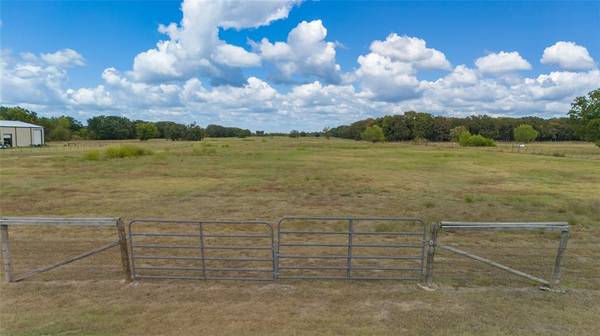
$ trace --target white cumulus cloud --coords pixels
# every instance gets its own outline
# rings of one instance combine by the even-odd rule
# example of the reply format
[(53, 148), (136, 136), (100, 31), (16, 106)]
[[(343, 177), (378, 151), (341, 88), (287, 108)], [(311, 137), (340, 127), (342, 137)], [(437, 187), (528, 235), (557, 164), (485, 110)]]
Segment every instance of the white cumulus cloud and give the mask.
[(370, 48), (373, 53), (386, 57), (395, 62), (401, 62), (408, 63), (416, 68), (431, 69), (437, 69), (446, 70), (450, 69), (450, 63), (442, 52), (431, 48), (427, 48), (425, 40), (416, 37), (400, 36), (395, 33), (391, 33), (384, 41), (377, 40), (372, 43)]
[(357, 60), (360, 66), (350, 78), (355, 78), (363, 90), (363, 94), (373, 99), (394, 102), (417, 98), (423, 93), (422, 83), (417, 77), (417, 71), (421, 69), (430, 69), (445, 70), (450, 69), (450, 63), (442, 52), (431, 48), (427, 48), (425, 40), (413, 37), (403, 36), (392, 33), (384, 41), (376, 40), (371, 43), (369, 54), (359, 56)]
[(62, 67), (79, 66), (83, 66), (85, 63), (83, 56), (76, 51), (68, 48), (57, 51), (53, 53), (49, 53), (41, 54), (41, 59), (45, 61), (47, 64)]
[(530, 70), (531, 66), (527, 60), (525, 60), (517, 51), (509, 52), (502, 51), (498, 53), (491, 53), (483, 57), (478, 58), (475, 63), (479, 71), (483, 73), (497, 74), (506, 73), (524, 70)]
[(587, 70), (595, 68), (596, 64), (586, 48), (571, 42), (560, 41), (549, 47), (545, 48), (543, 55), (540, 61), (542, 64), (553, 65), (557, 65), (561, 68), (567, 70)]
[(339, 82), (340, 78), (340, 67), (336, 62), (336, 56), (335, 43), (326, 41), (327, 31), (321, 20), (316, 20), (309, 22), (303, 21), (290, 31), (288, 35), (287, 42), (278, 42), (272, 43), (264, 37), (259, 43), (253, 42), (254, 47), (260, 54), (263, 59), (274, 63), (278, 71), (277, 78), (283, 81), (292, 81), (295, 75), (318, 78), (327, 82)]
[(238, 46), (233, 46), (220, 39), (218, 35), (219, 28), (233, 28), (237, 29), (255, 27), (268, 24), (272, 21), (287, 17), (288, 13), (297, 1), (222, 1), (200, 0), (185, 0), (181, 5), (183, 16), (180, 24), (159, 25), (159, 31), (169, 36), (169, 40), (158, 41), (156, 48), (138, 54), (134, 60), (132, 75), (138, 81), (154, 81), (191, 78), (199, 73), (212, 78), (219, 82), (240, 82), (241, 71), (228, 69), (255, 66), (260, 63), (258, 57)]

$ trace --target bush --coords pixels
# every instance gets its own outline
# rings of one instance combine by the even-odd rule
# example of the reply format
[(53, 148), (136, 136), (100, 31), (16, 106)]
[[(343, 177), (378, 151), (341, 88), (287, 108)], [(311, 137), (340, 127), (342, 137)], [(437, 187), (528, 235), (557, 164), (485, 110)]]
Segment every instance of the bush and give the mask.
[(478, 134), (476, 135), (472, 135), (467, 132), (463, 132), (459, 138), (459, 143), (461, 146), (474, 147), (496, 146), (496, 143), (491, 139), (485, 137)]
[(457, 142), (458, 142), (461, 135), (466, 132), (470, 134), (468, 130), (465, 126), (458, 126), (450, 130), (450, 137), (452, 141)]
[(471, 133), (467, 130), (463, 130), (459, 135), (457, 139), (459, 143), (461, 146), (465, 146), (471, 136)]
[(105, 155), (108, 159), (117, 158), (136, 157), (141, 156), (148, 155), (152, 154), (152, 151), (144, 148), (132, 145), (124, 145), (117, 147), (108, 147), (105, 151)]
[(513, 133), (515, 141), (524, 143), (528, 143), (533, 141), (537, 138), (539, 134), (531, 125), (525, 124), (521, 124), (513, 130)]
[(153, 154), (152, 150), (145, 149), (137, 146), (129, 145), (125, 145), (117, 147), (107, 147), (104, 151), (96, 150), (92, 150), (85, 153), (82, 157), (85, 160), (97, 161), (103, 159), (112, 159), (119, 158), (136, 157)]
[(382, 128), (377, 125), (373, 125), (368, 127), (361, 133), (361, 139), (366, 141), (370, 141), (374, 143), (377, 142), (381, 142), (385, 141), (385, 136), (383, 131)]
[(94, 161), (98, 161), (100, 160), (102, 155), (100, 150), (91, 150), (86, 152), (85, 152), (82, 157), (85, 160)]

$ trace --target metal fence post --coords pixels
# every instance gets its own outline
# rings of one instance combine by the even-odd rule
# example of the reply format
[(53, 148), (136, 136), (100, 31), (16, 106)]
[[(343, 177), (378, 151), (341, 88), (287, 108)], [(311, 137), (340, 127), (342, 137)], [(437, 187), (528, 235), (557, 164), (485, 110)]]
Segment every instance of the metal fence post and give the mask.
[(200, 240), (201, 258), (202, 258), (201, 263), (202, 261), (202, 271), (203, 279), (207, 281), (206, 268), (205, 250), (204, 231), (204, 226), (202, 222), (199, 223)]
[(431, 224), (430, 236), (428, 242), (427, 259), (425, 277), (425, 285), (430, 288), (433, 284), (432, 281), (433, 273), (433, 269), (434, 257), (437, 245), (437, 238), (439, 226), (438, 224)]
[(12, 282), (13, 279), (12, 274), (12, 269), (10, 249), (8, 230), (8, 225), (0, 225), (1, 241), (1, 248), (3, 264), (4, 277), (7, 282)]
[(126, 281), (132, 281), (132, 276), (129, 258), (127, 239), (127, 236), (125, 230), (124, 223), (121, 218), (119, 218), (116, 225), (119, 239), (119, 243), (121, 258), (122, 265), (125, 276)]
[(558, 287), (560, 280), (561, 268), (561, 264), (564, 253), (566, 249), (569, 236), (569, 230), (562, 230), (560, 236), (560, 240), (558, 248), (553, 272), (552, 277), (550, 284), (552, 288)]
[(353, 221), (350, 217), (348, 224), (348, 240), (347, 261), (347, 276), (348, 278), (352, 278), (352, 250), (353, 230)]

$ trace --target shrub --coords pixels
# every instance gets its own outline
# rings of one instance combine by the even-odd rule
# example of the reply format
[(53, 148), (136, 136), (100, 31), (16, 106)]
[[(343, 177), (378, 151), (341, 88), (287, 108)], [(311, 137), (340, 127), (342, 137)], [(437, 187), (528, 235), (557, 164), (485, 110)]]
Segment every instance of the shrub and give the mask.
[(519, 142), (528, 143), (533, 141), (537, 138), (539, 134), (531, 125), (525, 124), (521, 124), (513, 130), (514, 139)]
[(450, 137), (452, 141), (457, 142), (458, 142), (461, 135), (466, 132), (470, 134), (468, 130), (465, 126), (458, 126), (450, 130)]
[(95, 161), (99, 161), (101, 158), (101, 151), (99, 150), (91, 150), (86, 152), (85, 152), (82, 157), (84, 160)]
[(374, 143), (377, 142), (381, 142), (385, 141), (385, 136), (383, 131), (382, 128), (377, 125), (373, 125), (368, 127), (361, 133), (361, 139), (366, 141), (370, 141)]
[(96, 150), (92, 150), (85, 153), (82, 157), (85, 160), (97, 161), (103, 159), (112, 159), (119, 158), (136, 157), (153, 154), (152, 150), (145, 149), (137, 146), (129, 145), (122, 145), (124, 146), (112, 147), (107, 147), (104, 151)]
[(467, 132), (463, 132), (459, 138), (459, 144), (462, 146), (473, 147), (496, 146), (496, 143), (491, 139), (490, 139), (478, 134), (476, 135), (471, 135), (471, 134)]
[(468, 130), (464, 130), (459, 134), (458, 139), (458, 141), (461, 146), (464, 146), (468, 140), (471, 136), (471, 134)]

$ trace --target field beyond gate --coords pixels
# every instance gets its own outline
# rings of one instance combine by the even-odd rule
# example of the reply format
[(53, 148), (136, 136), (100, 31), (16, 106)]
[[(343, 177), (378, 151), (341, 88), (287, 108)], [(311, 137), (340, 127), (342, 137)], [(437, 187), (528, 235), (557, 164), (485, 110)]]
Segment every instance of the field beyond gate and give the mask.
[[(416, 289), (414, 282), (386, 281), (302, 281), (268, 282), (140, 281), (125, 284), (116, 248), (19, 283), (0, 283), (0, 335), (164, 335), (171, 334), (236, 335), (328, 334), (361, 335), (596, 335), (600, 327), (600, 233), (598, 148), (591, 144), (573, 143), (530, 144), (543, 147), (548, 155), (503, 152), (495, 149), (453, 148), (445, 144), (416, 145), (407, 143), (374, 144), (333, 139), (276, 138), (208, 139), (202, 143), (159, 141), (116, 141), (109, 144), (133, 144), (154, 150), (154, 155), (132, 159), (88, 161), (80, 159), (86, 150), (106, 146), (108, 142), (83, 142), (68, 148), (52, 143), (49, 148), (0, 152), (0, 184), (3, 194), (0, 209), (3, 216), (67, 216), (74, 217), (127, 215), (126, 222), (136, 218), (226, 218), (234, 220), (260, 218), (274, 224), (285, 214), (315, 216), (325, 214), (363, 216), (419, 216), (432, 223), (443, 220), (486, 221), (569, 221), (571, 231), (560, 285), (570, 290), (565, 294), (543, 292), (530, 282), (442, 250), (437, 254), (433, 281), (441, 287), (432, 293)], [(22, 273), (115, 240), (114, 229), (63, 230), (21, 228), (11, 233), (15, 273)], [(526, 239), (514, 240), (515, 235), (484, 235), (474, 232), (465, 240), (463, 235), (448, 232), (442, 239), (446, 243), (536, 275), (538, 264), (551, 271), (552, 255), (556, 255), (556, 238), (548, 239), (533, 233)], [(212, 148), (214, 153), (202, 152), (193, 149)], [(554, 152), (566, 153), (565, 157), (551, 156)]]

